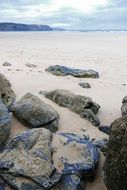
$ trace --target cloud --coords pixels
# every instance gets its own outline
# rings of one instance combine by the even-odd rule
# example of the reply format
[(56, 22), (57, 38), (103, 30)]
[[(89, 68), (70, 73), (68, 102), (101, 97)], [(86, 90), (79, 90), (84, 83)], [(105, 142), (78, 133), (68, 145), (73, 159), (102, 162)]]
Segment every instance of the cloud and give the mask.
[(53, 27), (63, 27), (69, 29), (120, 29), (127, 28), (127, 1), (125, 0), (69, 0), (15, 0), (0, 0), (0, 22), (17, 22), (28, 23), (43, 24), (47, 24)]

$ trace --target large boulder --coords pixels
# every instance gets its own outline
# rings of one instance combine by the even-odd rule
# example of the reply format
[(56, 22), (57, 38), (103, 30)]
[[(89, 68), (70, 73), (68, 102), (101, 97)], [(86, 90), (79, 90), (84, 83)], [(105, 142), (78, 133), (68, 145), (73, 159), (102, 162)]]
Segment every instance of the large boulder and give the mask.
[(107, 155), (104, 168), (105, 170), (106, 178), (105, 180), (107, 187), (108, 190), (126, 190), (127, 188), (127, 115), (125, 116), (120, 118), (114, 121), (112, 125), (111, 126), (111, 131), (108, 145), (107, 150)]
[(96, 146), (91, 143), (85, 136), (79, 136), (74, 134), (66, 133), (56, 133), (54, 139), (54, 146), (53, 146), (55, 151), (53, 154), (54, 165), (57, 170), (61, 173), (65, 175), (70, 174), (80, 174), (80, 178), (81, 177), (85, 180), (93, 180), (95, 176), (96, 167), (97, 167), (99, 160), (100, 157), (99, 152)]
[(30, 93), (28, 93), (22, 97), (12, 108), (12, 112), (13, 112), (17, 119), (30, 128), (38, 128), (43, 127), (48, 129), (52, 131), (53, 132), (57, 131), (58, 127), (58, 123), (59, 117), (58, 113), (54, 110), (54, 108), (42, 101), (36, 96)]
[(2, 101), (10, 111), (11, 107), (13, 104), (15, 100), (15, 95), (12, 89), (11, 90), (11, 85), (9, 81), (6, 79), (4, 75), (0, 74), (0, 98)]
[(5, 147), (3, 152), (2, 153), (0, 161), (0, 176), (10, 185), (14, 188), (19, 190), (30, 189), (37, 189), (37, 185), (41, 188), (47, 189), (51, 187), (59, 180), (60, 176), (56, 169), (53, 165), (52, 154), (51, 139), (52, 141), (52, 134), (49, 130), (42, 128), (38, 129), (34, 129), (28, 130), (16, 136), (8, 142), (8, 143)]
[(60, 76), (65, 76), (69, 75), (80, 78), (98, 78), (99, 76), (98, 72), (93, 70), (86, 70), (76, 69), (64, 66), (56, 65), (52, 66), (51, 66), (46, 69), (46, 71), (52, 73), (53, 75)]
[(100, 107), (97, 103), (93, 102), (91, 98), (85, 96), (77, 95), (74, 94), (68, 91), (64, 90), (57, 90), (59, 89), (55, 90), (45, 93), (45, 97), (46, 97), (50, 99), (56, 103), (60, 106), (66, 107), (70, 110), (80, 115), (81, 117), (86, 119), (93, 123), (93, 125), (98, 126), (100, 124), (99, 120), (96, 115), (97, 114)]
[(10, 134), (11, 122), (12, 116), (11, 118), (11, 113), (9, 113), (7, 109), (4, 104), (3, 104), (1, 100), (0, 101), (0, 149), (2, 149), (8, 139)]

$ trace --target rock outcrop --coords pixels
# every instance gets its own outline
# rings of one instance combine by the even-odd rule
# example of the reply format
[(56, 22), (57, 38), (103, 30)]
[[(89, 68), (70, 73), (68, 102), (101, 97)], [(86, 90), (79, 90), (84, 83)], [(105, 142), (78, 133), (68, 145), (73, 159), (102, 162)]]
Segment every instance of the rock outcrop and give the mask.
[(56, 65), (52, 66), (51, 66), (46, 69), (46, 71), (52, 73), (53, 75), (60, 76), (65, 76), (70, 75), (74, 77), (83, 78), (98, 78), (99, 76), (98, 72), (91, 69), (90, 70), (86, 70), (76, 69), (64, 66)]
[(126, 190), (127, 188), (127, 115), (126, 115), (122, 117), (113, 122), (113, 123), (111, 126), (111, 131), (108, 145), (107, 150), (107, 155), (105, 165), (104, 167), (106, 176), (105, 183), (106, 181), (107, 190)]
[(11, 106), (12, 106), (15, 100), (15, 95), (12, 89), (11, 90), (11, 85), (9, 81), (6, 79), (4, 75), (0, 74), (0, 98), (2, 101), (6, 106), (9, 110), (11, 110)]
[(10, 113), (8, 113), (8, 111), (4, 104), (3, 104), (1, 100), (0, 101), (0, 149), (2, 149), (9, 137), (10, 133), (11, 124), (11, 120), (12, 118)]
[(64, 90), (55, 90), (45, 93), (45, 96), (50, 99), (56, 103), (60, 106), (66, 107), (70, 110), (80, 115), (81, 117), (86, 119), (90, 121), (93, 125), (98, 126), (100, 124), (99, 120), (96, 115), (97, 114), (100, 107), (97, 103), (93, 102), (91, 98), (85, 96), (77, 95), (74, 94), (68, 91)]
[(38, 188), (33, 188), (38, 186), (41, 188), (47, 189), (51, 187), (57, 182), (59, 181), (60, 175), (61, 174), (57, 173), (56, 169), (53, 165), (52, 156), (52, 151), (51, 144), (52, 134), (49, 130), (41, 128), (42, 129), (34, 129), (26, 131), (14, 137), (5, 147), (0, 160), (0, 176), (9, 184), (14, 188), (19, 190), (20, 189), (24, 190), (25, 189), (29, 190), (31, 186), (32, 188), (30, 189), (36, 189)]
[(59, 117), (58, 113), (54, 110), (54, 108), (42, 101), (36, 96), (30, 93), (27, 93), (26, 95), (21, 98), (21, 100), (20, 100), (12, 107), (12, 111), (18, 120), (22, 122), (22, 123), (30, 128), (38, 128), (43, 127), (48, 129), (53, 132), (57, 131), (58, 129), (58, 123)]

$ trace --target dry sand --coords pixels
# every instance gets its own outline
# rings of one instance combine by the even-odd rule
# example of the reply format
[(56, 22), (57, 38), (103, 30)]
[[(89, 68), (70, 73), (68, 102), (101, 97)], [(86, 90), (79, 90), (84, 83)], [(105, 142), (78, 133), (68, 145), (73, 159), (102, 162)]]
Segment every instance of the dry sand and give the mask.
[[(126, 95), (127, 89), (127, 83), (126, 79), (127, 75), (127, 55), (126, 51), (127, 47), (127, 33), (97, 33), (51, 32), (29, 32), (24, 33), (20, 32), (18, 33), (0, 33), (0, 70), (10, 81), (18, 99), (28, 92), (31, 92), (37, 95), (46, 102), (52, 105), (60, 114), (60, 127), (59, 131), (66, 132), (72, 132), (80, 134), (89, 134), (91, 138), (101, 139), (107, 137), (91, 124), (65, 108), (62, 108), (37, 93), (41, 90), (52, 90), (57, 88), (69, 90), (74, 93), (89, 96), (95, 101), (101, 105), (101, 108), (98, 115), (102, 125), (110, 125), (116, 118), (120, 117), (120, 109), (122, 98)], [(51, 65), (56, 65), (54, 64), (64, 65), (84, 69), (93, 69), (98, 71), (100, 75), (100, 79), (80, 79), (69, 76), (65, 77), (57, 77), (45, 72), (45, 68)], [(87, 184), (87, 190), (106, 190), (101, 178), (101, 170), (103, 161), (102, 157), (98, 170), (96, 180), (92, 183)], [(11, 135), (12, 136), (24, 130), (26, 128), (14, 118), (13, 121)], [(89, 82), (91, 85), (91, 89), (83, 89), (77, 84), (80, 82)], [(10, 62), (13, 66), (1, 66), (4, 61)], [(26, 67), (26, 63), (36, 64), (35, 68)]]

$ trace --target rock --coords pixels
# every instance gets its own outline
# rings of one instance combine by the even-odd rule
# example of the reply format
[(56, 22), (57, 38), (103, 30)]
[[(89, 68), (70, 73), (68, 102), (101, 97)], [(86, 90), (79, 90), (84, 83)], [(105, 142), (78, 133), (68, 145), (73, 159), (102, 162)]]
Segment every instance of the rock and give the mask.
[(58, 184), (54, 186), (51, 190), (85, 190), (84, 188), (84, 184), (82, 182), (80, 178), (81, 177), (75, 174), (69, 174), (67, 175), (63, 175), (61, 179), (58, 183)]
[(3, 64), (3, 66), (10, 66), (12, 65), (8, 62), (6, 60)]
[(125, 96), (122, 101), (121, 112), (122, 116), (126, 115), (127, 113), (127, 96)]
[(91, 122), (96, 126), (100, 124), (100, 123), (96, 115), (100, 107), (97, 103), (93, 102), (91, 98), (85, 96), (77, 95), (74, 94), (68, 91), (64, 90), (52, 90), (54, 91), (47, 92), (45, 95), (45, 96), (53, 101), (59, 105), (59, 106), (66, 107), (70, 110), (78, 114), (82, 117), (90, 121)]
[(0, 74), (0, 98), (2, 101), (6, 106), (9, 110), (11, 110), (11, 106), (12, 106), (15, 100), (15, 95), (11, 88), (11, 86), (10, 82), (6, 79), (4, 75)]
[(78, 84), (83, 88), (91, 88), (90, 84), (86, 82), (85, 83), (82, 82)]
[(110, 128), (111, 127), (107, 126), (100, 125), (98, 128), (99, 130), (107, 134), (108, 136), (110, 133)]
[(127, 188), (127, 115), (125, 116), (120, 118), (114, 121), (111, 126), (111, 131), (108, 145), (107, 150), (107, 155), (104, 167), (105, 173), (106, 175), (105, 182), (108, 190), (126, 190)]
[(54, 108), (42, 101), (36, 96), (30, 93), (27, 93), (26, 95), (22, 97), (22, 99), (15, 104), (12, 108), (12, 111), (18, 120), (22, 122), (25, 125), (30, 128), (36, 128), (43, 127), (48, 129), (54, 132), (58, 130), (58, 122), (59, 118), (58, 114), (54, 109)]
[(1, 100), (0, 101), (0, 150), (3, 148), (9, 137), (10, 133), (11, 123), (11, 118), (12, 120), (11, 114), (9, 114), (7, 109), (4, 104), (3, 104)]
[(93, 70), (86, 70), (76, 69), (64, 66), (56, 65), (52, 66), (51, 66), (46, 69), (46, 71), (52, 73), (53, 75), (60, 76), (65, 76), (69, 75), (80, 78), (98, 78), (99, 76), (98, 72), (97, 72)]
[(26, 63), (26, 66), (31, 68), (35, 68), (36, 66), (36, 65), (28, 63)]
[(79, 136), (74, 134), (66, 133), (57, 133), (54, 138), (55, 138), (54, 143), (56, 140), (57, 144), (55, 148), (54, 146), (55, 151), (53, 155), (54, 165), (57, 170), (61, 173), (65, 175), (70, 174), (80, 174), (83, 179), (86, 180), (93, 180), (93, 179), (95, 176), (96, 167), (97, 167), (100, 157), (99, 152), (95, 145), (94, 145), (88, 140), (83, 136)]
[(16, 69), (16, 71), (23, 71), (20, 69)]
[(0, 160), (0, 175), (9, 185), (14, 186), (12, 187), (19, 190), (30, 189), (38, 189), (35, 187), (39, 186), (41, 188), (47, 189), (52, 187), (55, 183), (59, 181), (61, 174), (58, 173), (56, 169), (53, 165), (52, 154), (51, 142), (52, 138), (52, 134), (49, 130), (42, 128), (38, 129), (34, 129), (28, 130), (16, 136), (8, 142), (8, 143), (5, 147)]
[(40, 94), (44, 95), (48, 92), (46, 91), (44, 91), (40, 90), (39, 93)]

